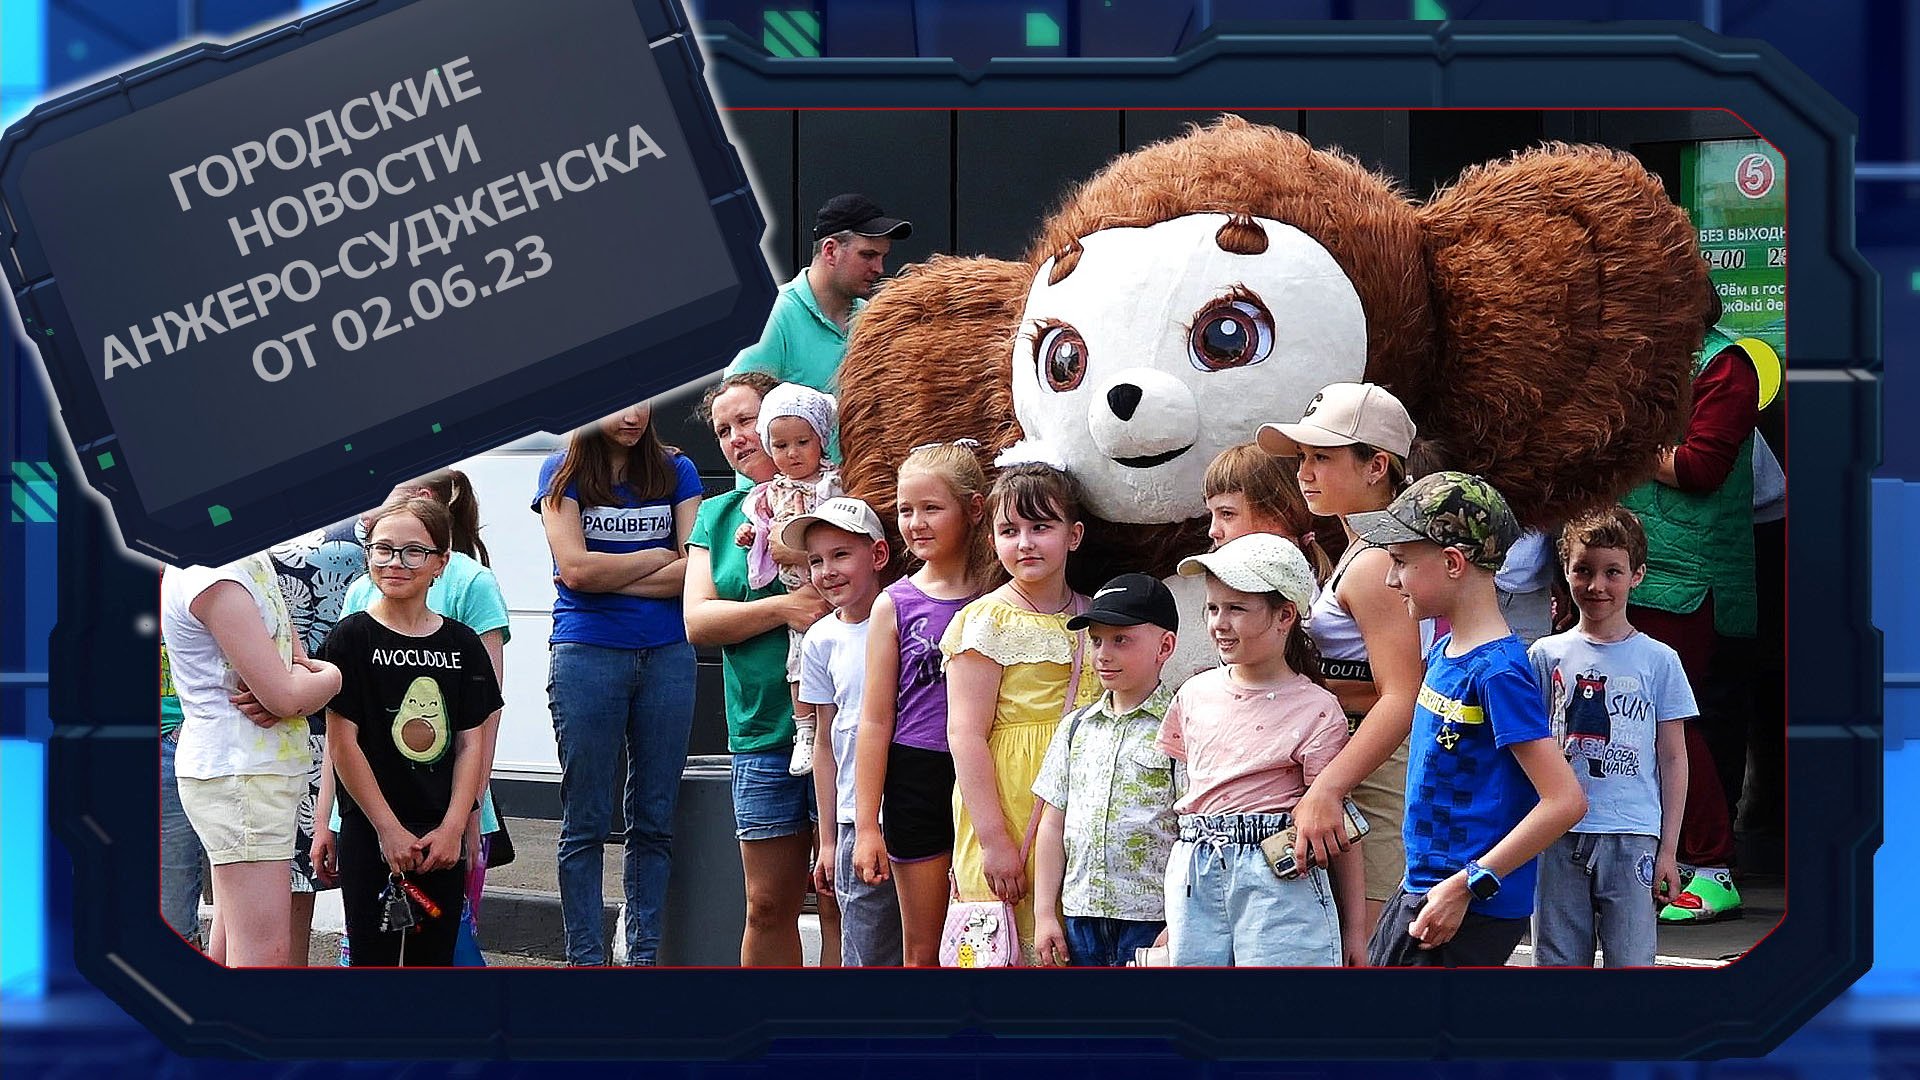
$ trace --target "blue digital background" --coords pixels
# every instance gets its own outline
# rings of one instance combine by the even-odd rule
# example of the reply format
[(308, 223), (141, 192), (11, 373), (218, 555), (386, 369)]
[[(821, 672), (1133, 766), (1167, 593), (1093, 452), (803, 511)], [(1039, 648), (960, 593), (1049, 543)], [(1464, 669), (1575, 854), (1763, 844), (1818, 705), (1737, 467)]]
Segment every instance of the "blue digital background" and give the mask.
[[(943, 55), (974, 63), (990, 56), (1137, 56), (1175, 53), (1211, 24), (1242, 18), (1687, 19), (1737, 37), (1764, 38), (1860, 117), (1857, 243), (1880, 274), (1883, 292), (1886, 415), (1913, 416), (1920, 395), (1912, 345), (1920, 326), (1920, 16), (1906, 0), (1845, 0), (1817, 5), (1758, 0), (1659, 3), (1648, 0), (1204, 0), (1188, 3), (1139, 0), (775, 0), (688, 0), (696, 18), (730, 21), (774, 55)], [(55, 619), (55, 494), (51, 462), (60, 451), (33, 360), (8, 333), (0, 343), (0, 444), (6, 460), (7, 516), (0, 524), (0, 962), (0, 1039), (9, 1071), (231, 1072), (255, 1067), (176, 1058), (79, 978), (71, 961), (71, 879), (66, 857), (45, 827), (47, 637)], [(1878, 900), (1873, 971), (1763, 1064), (1555, 1065), (1554, 1076), (1826, 1075), (1838, 1069), (1911, 1070), (1920, 1060), (1920, 930), (1901, 901), (1920, 886), (1920, 684), (1920, 628), (1899, 572), (1920, 521), (1920, 424), (1893, 423), (1886, 427), (1884, 464), (1874, 484), (1876, 622), (1886, 634), (1886, 831), (1876, 867)], [(0, 125), (18, 116), (45, 91), (110, 71), (183, 38), (220, 36), (295, 12), (288, 0), (0, 0)], [(1162, 1046), (1054, 1040), (1010, 1060), (1061, 1075), (1162, 1073), (1181, 1061)], [(978, 1043), (872, 1044), (872, 1068), (967, 1076), (1008, 1061), (1002, 1046), (989, 1067)], [(787, 1039), (764, 1062), (768, 1068), (838, 1068), (823, 1059), (847, 1047)], [(1459, 1064), (1435, 1069), (1450, 1075), (1539, 1075), (1540, 1066)], [(527, 1070), (539, 1066), (413, 1066), (415, 1073), (465, 1075)], [(1213, 1076), (1275, 1075), (1267, 1065), (1221, 1064), (1204, 1068)], [(681, 1071), (719, 1074), (742, 1066), (689, 1066)], [(1674, 1009), (1689, 1009), (1689, 990), (1676, 993)], [(1580, 1023), (1580, 1006), (1569, 1002), (1569, 1023)], [(357, 1072), (368, 1066), (322, 1066), (328, 1071)], [(324, 1010), (324, 1000), (289, 1005)]]

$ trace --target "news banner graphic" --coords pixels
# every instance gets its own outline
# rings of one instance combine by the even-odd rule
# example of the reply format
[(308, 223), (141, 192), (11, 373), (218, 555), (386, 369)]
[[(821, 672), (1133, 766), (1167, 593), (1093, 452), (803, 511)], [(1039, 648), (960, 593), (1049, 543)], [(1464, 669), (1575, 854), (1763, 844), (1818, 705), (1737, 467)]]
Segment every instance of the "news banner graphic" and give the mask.
[(364, 0), (223, 47), (198, 45), (35, 108), (0, 140), (0, 240), (20, 328), (40, 351), (83, 474), (111, 503), (126, 546), (175, 564), (221, 563), (365, 508), (397, 482), (537, 430), (562, 431), (715, 370), (759, 334), (774, 288), (759, 247), (764, 220), (716, 112), (685, 16), (673, 0), (579, 0), (551, 7), (510, 0)]
[[(1591, 108), (1725, 105), (1778, 148), (1776, 183), (1792, 168), (1794, 260), (1785, 270), (1794, 301), (1793, 509), (1818, 535), (1790, 550), (1791, 786), (1788, 916), (1746, 956), (1720, 969), (1395, 971), (1172, 970), (1098, 973), (1017, 973), (702, 970), (476, 970), (433, 972), (284, 972), (223, 969), (192, 953), (159, 919), (153, 687), (157, 679), (151, 568), (125, 558), (91, 505), (58, 516), (60, 619), (49, 645), (49, 821), (73, 859), (75, 966), (115, 1002), (182, 1051), (266, 1056), (743, 1057), (784, 1039), (837, 1050), (886, 1038), (942, 1037), (977, 1057), (1025, 1036), (1106, 1036), (1149, 1054), (1252, 1058), (1681, 1058), (1764, 1053), (1838, 994), (1869, 965), (1872, 855), (1880, 840), (1881, 694), (1878, 638), (1868, 622), (1867, 476), (1879, 456), (1878, 292), (1853, 248), (1852, 117), (1766, 45), (1670, 26), (1351, 24), (1332, 31), (1210, 32), (1181, 56), (1136, 60), (993, 61), (974, 71), (947, 60), (774, 60), (734, 39), (707, 39), (715, 89), (746, 124), (797, 142), (821, 127), (849, 134), (809, 149), (850, 177), (870, 158), (902, 155), (887, 119), (917, 108), (1003, 126), (1055, 154), (1062, 132), (1103, 116), (1118, 134), (1124, 110), (1155, 110), (1165, 131), (1231, 102), (1242, 108)], [(477, 48), (466, 23), (501, 17), (498, 3), (412, 4), (352, 8), (347, 21), (427, 9), (458, 14), (374, 77), (223, 128), (194, 149), (148, 148), (144, 194), (171, 216), (212, 212), (197, 236), (234, 265), (166, 302), (98, 321), (102, 337), (256, 275), (246, 259), (341, 266), (341, 244), (401, 220), (449, 200), (410, 191), (322, 227), (338, 229), (313, 251), (273, 233), (272, 200), (326, 179), (365, 202), (365, 181), (343, 175), (428, 138), (405, 129), (431, 122), (461, 163), (449, 179), (439, 141), (419, 152), (441, 178), (420, 184), (473, 198), (473, 189), (589, 146), (633, 168), (541, 206), (408, 265), (402, 260), (360, 283), (338, 272), (284, 324), (244, 327), (114, 374), (114, 383), (161, 376), (215, 343), (237, 337), (219, 393), (321, 385), (351, 366), (365, 395), (410, 392), (366, 358), (442, 376), (466, 358), (397, 348), (554, 286), (594, 250), (590, 237), (548, 225), (580, 203), (639, 188), (681, 152), (650, 115), (538, 115), (554, 137), (511, 161), (494, 129), (463, 110), (498, 106), (514, 50)], [(270, 159), (283, 118), (344, 109), (353, 158), (334, 150), (299, 188)], [(573, 35), (543, 78), (605, 84), (626, 74), (605, 64), (605, 26), (580, 35), (580, 13), (605, 6), (526, 4)], [(352, 308), (373, 335), (381, 315), (375, 294), (416, 324), (353, 352), (340, 349), (332, 320)], [(314, 367), (289, 343), (289, 374), (269, 382), (253, 368), (252, 349), (311, 322)], [(415, 114), (406, 80), (433, 99), (425, 120), (396, 121), (392, 141), (352, 141), (378, 121), (372, 91)], [(954, 182), (945, 138), (913, 162), (943, 209)], [(290, 182), (285, 191), (240, 185), (238, 147), (257, 140), (268, 157), (253, 173)], [(540, 261), (516, 242), (538, 235), (552, 269), (502, 293), (502, 250), (522, 276)], [(227, 196), (201, 191), (199, 163), (220, 152), (235, 166)], [(634, 274), (658, 260), (686, 273), (686, 257), (655, 238), (629, 253)], [(668, 157), (659, 160), (605, 139), (638, 123)], [(17, 141), (0, 147), (0, 195), (17, 202)], [(329, 980), (327, 1011), (286, 1007), (313, 978)], [(475, 298), (424, 323), (412, 305), (468, 293)], [(228, 217), (250, 228), (258, 205), (274, 243), (254, 229), (243, 257)], [(385, 257), (371, 235), (345, 259), (357, 272)], [(289, 466), (287, 485), (306, 483), (302, 470), (340, 450), (325, 445)], [(737, 859), (729, 847), (675, 845), (687, 858)], [(88, 125), (54, 121), (36, 139), (73, 138)], [(404, 186), (422, 156), (388, 165), (388, 183)], [(168, 174), (193, 166), (179, 181), (194, 210), (182, 211)], [(104, 377), (104, 349), (75, 378)], [(654, 38), (661, 68), (682, 43)], [(206, 81), (232, 68), (192, 59)], [(585, 183), (577, 157), (554, 173)], [(205, 178), (218, 191), (230, 180), (217, 162)], [(1018, 159), (988, 177), (1004, 191)], [(538, 49), (543, 28), (527, 26), (525, 47)], [(477, 164), (458, 135), (470, 123)]]

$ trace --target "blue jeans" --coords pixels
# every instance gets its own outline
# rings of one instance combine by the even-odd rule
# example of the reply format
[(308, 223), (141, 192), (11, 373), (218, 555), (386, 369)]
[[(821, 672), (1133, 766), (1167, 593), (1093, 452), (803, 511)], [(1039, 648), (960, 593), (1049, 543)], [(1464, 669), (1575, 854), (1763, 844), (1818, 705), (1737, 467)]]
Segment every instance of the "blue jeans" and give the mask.
[(569, 965), (600, 965), (607, 962), (603, 939), (602, 848), (610, 837), (613, 796), (624, 751), (626, 766), (624, 803), (626, 942), (629, 963), (651, 964), (656, 958), (671, 864), (671, 829), (692, 726), (696, 663), (691, 645), (681, 642), (648, 649), (623, 650), (569, 642), (551, 646), (548, 692), (561, 765), (562, 826), (558, 846), (558, 875)]
[(1063, 922), (1071, 966), (1092, 967), (1124, 967), (1133, 960), (1136, 949), (1152, 946), (1166, 924), (1160, 921), (1140, 921), (1114, 918), (1065, 916)]
[(202, 865), (202, 844), (187, 818), (180, 800), (175, 768), (176, 743), (162, 737), (160, 744), (160, 905), (162, 918), (177, 932), (196, 946), (200, 944), (198, 909), (203, 884)]

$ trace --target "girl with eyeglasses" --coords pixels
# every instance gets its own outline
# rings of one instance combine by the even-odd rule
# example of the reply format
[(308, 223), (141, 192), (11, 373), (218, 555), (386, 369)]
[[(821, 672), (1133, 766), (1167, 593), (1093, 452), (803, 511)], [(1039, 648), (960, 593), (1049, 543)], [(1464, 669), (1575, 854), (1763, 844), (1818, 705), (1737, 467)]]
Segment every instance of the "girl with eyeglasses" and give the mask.
[[(377, 594), (365, 609), (339, 620), (321, 653), (341, 670), (343, 685), (327, 709), (327, 752), (337, 775), (341, 822), (336, 858), (353, 966), (447, 966), (452, 963), (465, 879), (467, 826), (485, 780), (486, 746), (483, 726), (495, 720), (503, 703), (493, 661), (475, 631), (432, 610), (427, 599), (429, 588), (448, 568), (453, 523), (447, 507), (432, 499), (410, 498), (384, 506), (370, 517), (366, 563)], [(393, 915), (402, 905), (389, 890), (403, 892), (416, 924), (410, 929), (397, 929)]]
[[(471, 480), (460, 470), (445, 469), (395, 487), (387, 499), (388, 504), (412, 498), (432, 499), (448, 509), (451, 525), (446, 569), (428, 588), (427, 603), (431, 610), (462, 624), (479, 636), (497, 679), (504, 685), (503, 651), (510, 636), (510, 613), (480, 534), (480, 512)], [(469, 819), (464, 845), (470, 856), (455, 964), (459, 966), (485, 966), (477, 938), (479, 910), (487, 867), (497, 852), (493, 842), (502, 828), (487, 784), (482, 784), (479, 811)], [(315, 833), (313, 866), (329, 885), (337, 874), (335, 838), (341, 824), (337, 806), (333, 806), (333, 783), (324, 783)], [(347, 589), (339, 607), (339, 618), (364, 610), (379, 593), (371, 576), (362, 574)], [(484, 724), (484, 777), (490, 777), (498, 736), (498, 720)], [(349, 938), (342, 943), (343, 963), (351, 964)], [(362, 521), (357, 526), (363, 536), (367, 527)]]

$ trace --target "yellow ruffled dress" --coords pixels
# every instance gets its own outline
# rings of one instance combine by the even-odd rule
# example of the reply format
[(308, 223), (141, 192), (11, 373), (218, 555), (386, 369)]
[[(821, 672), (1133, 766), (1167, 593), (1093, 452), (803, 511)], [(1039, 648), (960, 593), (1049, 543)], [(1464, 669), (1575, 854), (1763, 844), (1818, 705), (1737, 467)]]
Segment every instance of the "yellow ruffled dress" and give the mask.
[[(940, 644), (945, 659), (971, 650), (1003, 667), (988, 745), (995, 766), (1000, 805), (1007, 831), (1017, 845), (1024, 841), (1035, 798), (1031, 790), (1062, 712), (1071, 679), (1076, 641), (1084, 646), (1084, 635), (1066, 630), (1069, 613), (1047, 614), (1032, 612), (991, 595), (972, 602), (952, 619)], [(953, 872), (961, 901), (994, 900), (984, 875), (984, 851), (956, 784), (953, 800), (956, 827)], [(1035, 964), (1033, 898), (1031, 892), (1015, 909), (1021, 952), (1028, 966)], [(1084, 653), (1075, 707), (1094, 701), (1102, 689)], [(1034, 878), (1034, 861), (1030, 851), (1026, 869), (1030, 884)]]

